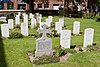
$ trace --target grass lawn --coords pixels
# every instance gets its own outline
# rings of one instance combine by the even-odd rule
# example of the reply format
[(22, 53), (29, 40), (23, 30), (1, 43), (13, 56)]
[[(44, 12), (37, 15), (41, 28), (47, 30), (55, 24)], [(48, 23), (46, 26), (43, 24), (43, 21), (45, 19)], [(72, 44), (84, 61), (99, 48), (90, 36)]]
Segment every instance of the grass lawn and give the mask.
[[(26, 37), (18, 39), (0, 39), (0, 67), (32, 67), (32, 64), (30, 62), (28, 57), (26, 53), (28, 52), (26, 51), (33, 51), (35, 49), (36, 39), (29, 36), (27, 37)], [(67, 62), (66, 60), (66, 63), (60, 63), (62, 62), (49, 64), (34, 66), (35, 67), (100, 67), (100, 51), (93, 51), (91, 52), (77, 53), (70, 56)], [(87, 28), (94, 28), (95, 30), (94, 39), (94, 43), (95, 41), (97, 45), (100, 46), (100, 22), (96, 22), (95, 20), (91, 19), (87, 19), (71, 18), (65, 18), (65, 24), (68, 28), (68, 29), (72, 31), (73, 27), (73, 22), (76, 21), (80, 21), (81, 23), (81, 27), (80, 31), (84, 33), (84, 29)], [(82, 45), (83, 43), (83, 35), (81, 36), (75, 36), (71, 38), (71, 45), (84, 46)], [(53, 46), (53, 48), (57, 47), (60, 43), (60, 41), (58, 37), (54, 38), (52, 38)], [(59, 17), (58, 16), (54, 16), (53, 21), (53, 22), (57, 22), (59, 19)], [(36, 33), (36, 31), (31, 29), (29, 29), (29, 33), (32, 34), (32, 33)], [(9, 31), (11, 32), (16, 31), (20, 32), (20, 29), (15, 29), (13, 30)], [(46, 17), (43, 17), (42, 21), (44, 21)]]

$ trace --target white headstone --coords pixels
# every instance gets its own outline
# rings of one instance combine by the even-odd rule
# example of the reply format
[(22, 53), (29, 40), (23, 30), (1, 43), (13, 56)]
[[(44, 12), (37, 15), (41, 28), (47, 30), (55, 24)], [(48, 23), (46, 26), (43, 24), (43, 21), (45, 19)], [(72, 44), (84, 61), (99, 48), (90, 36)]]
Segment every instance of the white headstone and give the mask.
[(28, 36), (28, 25), (25, 23), (21, 23), (21, 34), (25, 36)]
[(24, 24), (25, 22), (28, 26), (28, 15), (26, 15), (28, 14), (24, 15)]
[(37, 23), (40, 23), (39, 17), (39, 13), (35, 13), (36, 15), (36, 19)]
[(61, 33), (62, 27), (62, 23), (58, 22), (56, 22), (55, 25), (55, 30), (57, 30), (57, 33)]
[(71, 30), (62, 30), (61, 33), (60, 40), (60, 44), (62, 47), (63, 48), (70, 48), (71, 35)]
[(38, 23), (41, 23), (42, 15), (43, 14), (39, 14), (38, 19)]
[(31, 13), (29, 13), (29, 17), (30, 19), (33, 18), (33, 14)]
[(14, 20), (12, 19), (8, 19), (8, 23), (9, 29), (14, 29)]
[(32, 18), (31, 21), (31, 29), (33, 29), (36, 24), (36, 19)]
[(47, 17), (46, 22), (46, 24), (49, 28), (51, 25), (51, 23)]
[(39, 34), (42, 33), (42, 37), (37, 39), (36, 42), (36, 46), (35, 57), (39, 57), (45, 55), (52, 55), (53, 54), (52, 49), (52, 40), (49, 38), (48, 38), (46, 34), (51, 32), (51, 30), (50, 29), (46, 29), (46, 25), (41, 26), (43, 27), (42, 31), (41, 29), (38, 29)]
[(26, 14), (27, 13), (22, 13), (23, 18)]
[(79, 34), (80, 30), (80, 22), (79, 21), (75, 21), (73, 27), (73, 34)]
[(52, 16), (48, 16), (49, 21), (52, 22), (53, 21), (53, 17)]
[(64, 27), (64, 18), (59, 18), (59, 22), (62, 23), (62, 27)]
[(91, 28), (87, 28), (86, 30), (85, 28), (84, 39), (83, 47), (87, 47), (87, 45), (92, 45), (93, 43), (94, 30), (94, 29)]
[(16, 25), (20, 25), (20, 16), (18, 15), (16, 15), (15, 19), (15, 23)]
[(6, 17), (2, 17), (4, 16), (0, 17), (0, 22), (7, 22), (6, 19)]
[(2, 37), (7, 37), (5, 38), (9, 37), (9, 29), (8, 24), (1, 24), (1, 31)]
[(18, 12), (18, 15), (21, 16), (21, 12)]

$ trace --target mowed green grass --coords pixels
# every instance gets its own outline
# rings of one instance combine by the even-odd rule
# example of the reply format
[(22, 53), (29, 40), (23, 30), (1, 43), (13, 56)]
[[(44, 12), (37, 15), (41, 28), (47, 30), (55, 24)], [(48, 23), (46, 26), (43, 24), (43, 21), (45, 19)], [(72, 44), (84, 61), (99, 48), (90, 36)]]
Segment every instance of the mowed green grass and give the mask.
[[(19, 39), (3, 39), (1, 44), (0, 42), (0, 49), (2, 48), (1, 46), (5, 47), (4, 48), (4, 52), (5, 58), (7, 65), (7, 67), (32, 67), (32, 64), (31, 64), (27, 55), (28, 50), (29, 51), (33, 51), (35, 49), (36, 43), (36, 39), (32, 37), (28, 36), (30, 37), (26, 37)], [(77, 53), (70, 56), (68, 60), (64, 63), (59, 62), (57, 63), (48, 64), (35, 66), (33, 67), (100, 67), (100, 51), (93, 51), (91, 52)], [(81, 26), (80, 31), (84, 33), (84, 29), (89, 28), (94, 28), (95, 30), (94, 39), (94, 43), (95, 41), (97, 45), (100, 46), (100, 22), (96, 22), (95, 20), (91, 19), (87, 19), (71, 18), (65, 18), (65, 24), (68, 28), (68, 29), (72, 31), (73, 29), (73, 22), (75, 21), (79, 21), (81, 22)], [(71, 38), (71, 45), (84, 46), (82, 45), (83, 43), (83, 39), (84, 35), (80, 36), (75, 36)], [(55, 37), (57, 38), (52, 38), (53, 46), (54, 49), (56, 47), (61, 44), (60, 43), (59, 37)], [(59, 19), (59, 17), (58, 16), (54, 16), (53, 21), (53, 22), (57, 22)], [(32, 34), (32, 33), (36, 33), (36, 30), (29, 29), (29, 33)], [(20, 29), (13, 29), (15, 30), (11, 30), (10, 33), (12, 32), (16, 32), (14, 31), (20, 32)], [(2, 64), (6, 63), (4, 62), (1, 63), (0, 61), (0, 66), (1, 67), (6, 67)], [(42, 21), (45, 21), (45, 18), (47, 17), (43, 17)], [(1, 59), (3, 60), (1, 56), (0, 59), (1, 61)]]

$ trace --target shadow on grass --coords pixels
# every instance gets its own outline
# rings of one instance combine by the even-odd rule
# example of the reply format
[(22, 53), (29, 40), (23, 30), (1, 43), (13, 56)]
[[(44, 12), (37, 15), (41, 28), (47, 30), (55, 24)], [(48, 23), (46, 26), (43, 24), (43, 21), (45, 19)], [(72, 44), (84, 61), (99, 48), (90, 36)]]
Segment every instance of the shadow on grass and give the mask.
[[(0, 26), (0, 67), (7, 67), (6, 58), (5, 58), (5, 50), (4, 50), (4, 44), (3, 44), (2, 38), (1, 38), (1, 26)], [(0, 24), (1, 25), (1, 24)]]

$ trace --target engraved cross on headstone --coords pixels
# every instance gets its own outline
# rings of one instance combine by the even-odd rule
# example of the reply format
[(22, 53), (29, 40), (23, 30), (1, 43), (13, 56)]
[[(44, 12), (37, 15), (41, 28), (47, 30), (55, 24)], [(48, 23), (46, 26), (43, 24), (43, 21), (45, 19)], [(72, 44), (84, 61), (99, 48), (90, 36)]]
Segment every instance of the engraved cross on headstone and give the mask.
[(47, 38), (47, 35), (46, 34), (51, 32), (51, 30), (46, 28), (46, 25), (45, 24), (43, 25), (42, 26), (43, 29), (38, 29), (37, 31), (39, 34), (42, 33), (42, 38)]

